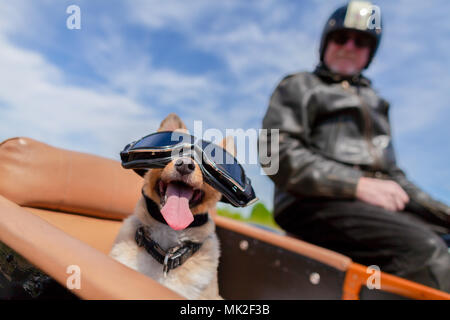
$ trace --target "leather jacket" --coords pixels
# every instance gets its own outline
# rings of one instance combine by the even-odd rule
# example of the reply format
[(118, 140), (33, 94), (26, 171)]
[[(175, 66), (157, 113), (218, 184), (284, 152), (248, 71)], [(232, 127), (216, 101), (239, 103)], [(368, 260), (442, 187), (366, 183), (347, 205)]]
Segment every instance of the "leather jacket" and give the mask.
[[(408, 180), (405, 174), (396, 164), (395, 154), (392, 141), (388, 113), (390, 104), (377, 94), (371, 87), (370, 81), (362, 75), (351, 77), (344, 77), (333, 73), (323, 66), (319, 65), (314, 72), (303, 72), (290, 75), (284, 78), (272, 94), (267, 112), (263, 120), (263, 129), (269, 129), (269, 134), (260, 134), (260, 143), (267, 144), (270, 151), (270, 129), (279, 129), (279, 153), (271, 155), (271, 166), (278, 161), (278, 173), (268, 176), (275, 182), (274, 209), (275, 216), (299, 199), (311, 198), (334, 199), (354, 199), (359, 178), (363, 176), (394, 180), (406, 191), (410, 198), (410, 202), (405, 210), (412, 210), (440, 225), (450, 226), (450, 208), (444, 204), (436, 201)], [(263, 168), (266, 166), (260, 161)]]

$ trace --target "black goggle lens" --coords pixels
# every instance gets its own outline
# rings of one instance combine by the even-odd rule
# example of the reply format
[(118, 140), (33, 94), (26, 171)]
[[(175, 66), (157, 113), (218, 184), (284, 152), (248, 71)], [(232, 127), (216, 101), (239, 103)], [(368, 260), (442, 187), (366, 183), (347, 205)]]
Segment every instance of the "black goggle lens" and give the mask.
[(207, 141), (202, 140), (202, 147), (203, 151), (214, 163), (217, 168), (222, 171), (228, 174), (231, 179), (235, 180), (243, 189), (246, 183), (245, 178), (245, 174), (243, 169), (234, 156), (221, 147), (217, 145)]
[[(197, 143), (206, 155), (208, 159), (201, 159), (202, 162), (210, 160), (221, 171), (225, 173), (244, 189), (246, 184), (244, 171), (241, 166), (237, 161), (235, 157), (219, 146), (211, 142), (203, 140), (196, 142), (195, 137), (185, 133), (179, 132), (157, 132), (144, 137), (133, 144), (127, 151), (141, 149), (148, 149), (169, 148), (181, 143), (192, 144)], [(141, 154), (136, 154), (132, 156), (134, 160), (138, 160), (140, 158), (145, 159), (149, 155)], [(180, 156), (184, 155), (181, 153), (187, 150), (180, 150)]]

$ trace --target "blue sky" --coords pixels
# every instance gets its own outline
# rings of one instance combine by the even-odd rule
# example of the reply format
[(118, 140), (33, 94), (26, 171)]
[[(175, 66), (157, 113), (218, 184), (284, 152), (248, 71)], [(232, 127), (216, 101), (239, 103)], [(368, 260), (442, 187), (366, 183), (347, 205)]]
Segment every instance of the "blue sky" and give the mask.
[[(234, 129), (259, 129), (272, 91), (280, 80), (289, 73), (313, 69), (317, 62), (319, 41), (324, 22), (334, 9), (346, 2), (325, 0), (289, 1), (270, 0), (184, 1), (121, 1), (117, 0), (63, 1), (0, 0), (0, 140), (15, 136), (28, 136), (59, 147), (86, 152), (117, 159), (120, 151), (129, 142), (156, 130), (160, 121), (170, 112), (178, 113), (192, 131), (194, 120), (203, 120), (203, 128)], [(378, 1), (384, 20), (384, 36), (377, 55), (366, 75), (371, 78), (377, 91), (391, 103), (390, 115), (398, 162), (412, 180), (439, 200), (450, 203), (450, 125), (450, 73), (450, 18), (450, 1)], [(257, 165), (245, 165), (246, 169), (253, 182), (257, 195), (271, 208), (273, 185), (267, 177), (261, 175)], [(81, 8), (81, 30), (69, 30), (66, 26), (66, 8), (73, 3)]]

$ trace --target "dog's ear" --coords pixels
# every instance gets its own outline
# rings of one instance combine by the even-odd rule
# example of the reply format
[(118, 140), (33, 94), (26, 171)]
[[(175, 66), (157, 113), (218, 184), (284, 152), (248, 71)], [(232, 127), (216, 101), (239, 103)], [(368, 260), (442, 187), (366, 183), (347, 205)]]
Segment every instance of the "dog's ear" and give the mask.
[(236, 157), (237, 152), (236, 147), (234, 141), (234, 137), (232, 136), (228, 136), (224, 138), (219, 145), (229, 153), (235, 157)]
[(180, 120), (179, 116), (174, 113), (170, 113), (161, 123), (159, 129), (157, 130), (158, 132), (163, 131), (179, 131), (188, 133), (188, 131), (185, 125), (181, 119)]

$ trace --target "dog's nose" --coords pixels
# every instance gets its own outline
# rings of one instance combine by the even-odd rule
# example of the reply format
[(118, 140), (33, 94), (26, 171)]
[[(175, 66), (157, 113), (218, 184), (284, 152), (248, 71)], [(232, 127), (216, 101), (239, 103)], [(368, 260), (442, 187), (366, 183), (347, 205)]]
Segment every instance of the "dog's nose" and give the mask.
[(180, 158), (176, 160), (175, 165), (176, 170), (182, 175), (190, 174), (191, 173), (195, 170), (195, 166), (193, 160), (190, 158)]

